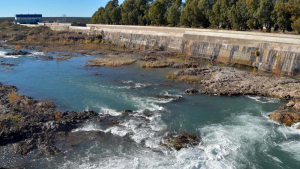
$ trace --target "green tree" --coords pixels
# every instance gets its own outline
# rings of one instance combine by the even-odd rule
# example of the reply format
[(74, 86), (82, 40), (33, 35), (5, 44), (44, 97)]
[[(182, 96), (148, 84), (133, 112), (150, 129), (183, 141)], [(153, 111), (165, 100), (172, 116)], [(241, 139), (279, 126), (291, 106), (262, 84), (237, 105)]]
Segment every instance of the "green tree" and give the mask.
[(180, 19), (181, 11), (182, 0), (176, 0), (173, 4), (168, 10), (167, 20), (169, 24), (172, 24), (170, 25), (174, 26), (178, 25)]
[(247, 22), (249, 18), (248, 18), (247, 14), (248, 12), (246, 6), (246, 0), (240, 0), (235, 3), (237, 4), (232, 5), (228, 13), (228, 18), (232, 27), (232, 29), (242, 30), (246, 30), (247, 28)]
[(260, 0), (259, 8), (258, 8), (256, 13), (259, 23), (261, 27), (265, 27), (267, 30), (267, 32), (270, 32), (272, 27), (274, 26), (274, 21), (272, 20), (272, 16), (274, 8), (274, 0)]
[(105, 23), (105, 21), (103, 17), (103, 15), (105, 11), (106, 10), (102, 7), (101, 6), (98, 10), (98, 11), (95, 12), (92, 17), (91, 20), (93, 24), (104, 23)]
[(258, 20), (257, 13), (256, 15), (257, 11), (258, 7), (259, 9), (259, 2), (261, 1), (257, 0), (246, 0), (247, 15), (248, 19), (247, 22), (247, 26), (251, 29), (256, 29), (260, 26)]
[(297, 33), (298, 35), (300, 32), (300, 18), (299, 18), (293, 22), (291, 26), (293, 30), (295, 30)]
[(208, 27), (209, 25), (208, 19), (207, 21), (204, 11), (205, 12), (203, 8), (200, 9), (199, 6), (199, 1), (197, 0), (186, 0), (185, 6), (183, 10), (182, 9), (182, 14), (180, 19), (180, 23), (183, 25), (190, 27)]
[(207, 21), (209, 24), (209, 26), (213, 26), (214, 22), (212, 22), (214, 16), (211, 16), (215, 14), (212, 11), (212, 9), (217, 0), (199, 0), (198, 5), (198, 7), (201, 12), (201, 14), (205, 15), (205, 19), (207, 19)]
[(300, 26), (300, 1), (298, 0), (289, 0), (286, 4), (287, 11), (290, 12), (291, 15), (290, 20), (292, 22), (291, 25), (292, 29), (298, 32), (299, 34), (300, 30), (299, 32)]
[(113, 23), (111, 16), (111, 11), (112, 13), (113, 9), (119, 6), (118, 4), (118, 0), (111, 0), (106, 4), (104, 14), (103, 12), (103, 17), (105, 21), (105, 23), (109, 24)]
[(165, 1), (163, 0), (156, 0), (156, 1), (152, 3), (150, 8), (149, 11), (148, 15), (150, 20), (151, 20), (151, 24), (164, 25), (166, 22), (166, 17), (165, 17), (167, 10), (167, 5)]
[(291, 16), (290, 12), (288, 12), (286, 5), (286, 0), (277, 0), (275, 3), (272, 18), (276, 26), (278, 26), (284, 33), (285, 31), (286, 30), (290, 30), (291, 28), (291, 22), (290, 20)]
[(121, 20), (121, 8), (120, 7), (117, 7), (113, 8), (113, 9), (110, 14), (110, 18), (111, 18), (113, 24), (119, 24), (119, 23)]

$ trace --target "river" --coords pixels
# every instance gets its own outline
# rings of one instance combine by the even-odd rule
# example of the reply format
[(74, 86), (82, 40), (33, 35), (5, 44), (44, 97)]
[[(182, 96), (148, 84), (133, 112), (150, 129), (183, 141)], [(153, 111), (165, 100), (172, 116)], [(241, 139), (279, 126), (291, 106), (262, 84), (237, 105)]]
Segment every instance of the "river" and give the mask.
[[(56, 143), (58, 147), (63, 147), (63, 153), (56, 157), (49, 157), (42, 155), (36, 150), (23, 157), (10, 157), (1, 152), (0, 161), (5, 166), (24, 166), (28, 168), (209, 168), (213, 169), (224, 168), (298, 168), (300, 164), (300, 131), (292, 127), (286, 127), (269, 119), (268, 114), (287, 103), (278, 99), (255, 96), (242, 96), (234, 97), (198, 95), (189, 95), (182, 92), (192, 86), (200, 88), (200, 84), (175, 83), (165, 78), (167, 74), (171, 73), (175, 69), (161, 69), (149, 70), (140, 68), (139, 63), (124, 67), (92, 69), (84, 67), (86, 60), (97, 56), (75, 57), (67, 61), (43, 61), (35, 57), (46, 54), (41, 52), (31, 51), (33, 55), (25, 56), (8, 57), (3, 54), (10, 50), (0, 50), (0, 61), (17, 64), (11, 67), (0, 65), (0, 81), (5, 84), (14, 85), (19, 88), (18, 93), (30, 96), (36, 99), (53, 101), (57, 104), (57, 109), (78, 111), (93, 110), (99, 113), (105, 113), (114, 116), (120, 115), (122, 111), (128, 109), (137, 111), (140, 116), (145, 110), (149, 110), (154, 114), (146, 120), (133, 120), (121, 121), (120, 125), (104, 128), (91, 120), (87, 122), (72, 132), (85, 138), (84, 141), (69, 147), (63, 142)], [(178, 133), (182, 131), (196, 134), (202, 139), (202, 143), (198, 146), (181, 149), (180, 151), (171, 150), (160, 145), (162, 137), (167, 133)], [(157, 95), (172, 95), (177, 96), (181, 95), (183, 99), (176, 101), (156, 98)]]

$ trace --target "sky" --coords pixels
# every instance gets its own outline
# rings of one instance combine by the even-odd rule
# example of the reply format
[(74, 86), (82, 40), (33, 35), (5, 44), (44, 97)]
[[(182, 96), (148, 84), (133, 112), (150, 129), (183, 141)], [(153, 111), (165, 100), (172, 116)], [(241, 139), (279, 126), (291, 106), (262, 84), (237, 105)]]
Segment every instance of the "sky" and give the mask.
[[(91, 17), (95, 11), (97, 11), (99, 7), (104, 6), (110, 0), (0, 0), (0, 17), (13, 17), (17, 14), (41, 14), (45, 17), (60, 17), (65, 14), (69, 17)], [(124, 0), (119, 0), (120, 5)]]

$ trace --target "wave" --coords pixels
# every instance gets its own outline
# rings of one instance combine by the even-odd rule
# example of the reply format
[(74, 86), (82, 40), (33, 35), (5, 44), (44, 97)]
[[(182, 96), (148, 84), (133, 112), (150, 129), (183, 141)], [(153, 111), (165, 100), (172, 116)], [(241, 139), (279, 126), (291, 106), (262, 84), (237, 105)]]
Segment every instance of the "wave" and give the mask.
[(112, 116), (117, 116), (121, 115), (121, 112), (117, 112), (116, 110), (107, 108), (101, 108), (100, 113), (104, 114), (108, 114)]
[(276, 98), (271, 98), (259, 96), (251, 96), (247, 95), (246, 97), (247, 97), (261, 103), (279, 103), (280, 101), (280, 99)]
[(18, 58), (20, 56), (12, 56), (4, 55), (9, 52), (0, 51), (0, 57), (5, 58)]
[(134, 82), (130, 80), (131, 81), (123, 81), (122, 83), (126, 84), (130, 84), (130, 86), (123, 86), (117, 87), (115, 88), (126, 89), (139, 89), (147, 87), (151, 85), (152, 84), (147, 83), (149, 84), (138, 83), (134, 83)]
[(16, 58), (28, 56), (38, 56), (45, 55), (45, 53), (44, 52), (30, 51), (30, 54), (26, 55), (14, 55), (8, 56), (10, 55), (4, 55), (9, 52), (0, 51), (0, 57), (7, 58)]

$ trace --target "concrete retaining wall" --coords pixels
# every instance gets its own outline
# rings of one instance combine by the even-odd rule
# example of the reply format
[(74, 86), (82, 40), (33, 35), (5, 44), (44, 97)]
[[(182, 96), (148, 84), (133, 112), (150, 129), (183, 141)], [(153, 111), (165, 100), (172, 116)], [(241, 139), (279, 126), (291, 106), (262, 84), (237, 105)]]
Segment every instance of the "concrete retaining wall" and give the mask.
[(54, 30), (66, 30), (74, 32), (79, 32), (87, 34), (101, 34), (105, 40), (109, 40), (118, 45), (124, 45), (129, 48), (133, 48), (142, 50), (158, 48), (170, 51), (175, 51), (192, 55), (225, 63), (239, 64), (258, 67), (258, 69), (264, 70), (277, 71), (278, 69), (292, 75), (300, 73), (300, 36), (294, 35), (274, 34), (250, 32), (232, 31), (221, 30), (199, 29), (180, 28), (160, 27), (133, 26), (115, 25), (87, 24), (87, 27), (79, 27), (67, 25), (47, 25)]

